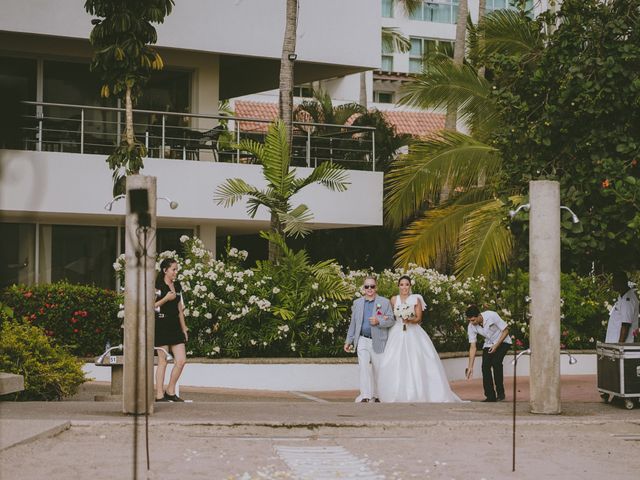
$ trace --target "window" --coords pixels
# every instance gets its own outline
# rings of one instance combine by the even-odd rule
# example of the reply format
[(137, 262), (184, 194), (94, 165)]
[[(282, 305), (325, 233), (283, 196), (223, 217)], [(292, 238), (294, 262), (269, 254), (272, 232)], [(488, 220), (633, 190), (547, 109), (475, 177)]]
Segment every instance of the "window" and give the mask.
[(55, 225), (52, 228), (51, 257), (51, 281), (67, 280), (72, 283), (83, 284), (92, 284), (105, 288), (115, 288), (115, 276), (112, 265), (116, 256), (116, 244), (117, 232), (116, 227), (95, 227)]
[(393, 92), (375, 91), (374, 92), (374, 102), (381, 103), (394, 103), (393, 96), (394, 98), (394, 96)]
[(394, 0), (382, 0), (381, 4), (382, 6), (382, 17), (387, 18), (393, 18), (394, 16)]
[(421, 6), (411, 15), (411, 19), (415, 20), (438, 23), (456, 24), (459, 0), (429, 0), (427, 1), (423, 1)]
[(175, 251), (179, 254), (184, 254), (183, 243), (180, 242), (180, 237), (184, 235), (191, 237), (194, 235), (193, 229), (160, 228), (158, 228), (156, 236), (157, 248), (158, 253), (165, 251)]
[(300, 85), (294, 86), (293, 93), (294, 96), (297, 97), (305, 98), (309, 98), (313, 97), (313, 89), (311, 85), (309, 84), (305, 84), (307, 85)]
[[(486, 0), (486, 13), (493, 11), (507, 9), (511, 10), (515, 10), (519, 9), (520, 0)], [(533, 9), (533, 0), (526, 0), (524, 7), (524, 10), (528, 12)]]
[(2, 110), (2, 117), (0, 121), (0, 148), (19, 149), (25, 148), (24, 142), (35, 130), (35, 111), (33, 107), (28, 107), (19, 102), (26, 100), (33, 101), (37, 99), (36, 91), (37, 81), (37, 65), (35, 60), (9, 57), (0, 57), (0, 103)]
[(0, 277), (0, 289), (16, 283), (24, 283), (29, 284), (34, 282), (35, 264), (35, 224), (0, 223), (0, 238), (2, 238), (2, 247), (0, 250), (0, 267), (3, 273)]
[(437, 52), (443, 53), (451, 57), (453, 56), (453, 51), (454, 41), (449, 41), (416, 37), (410, 37), (411, 47), (409, 54), (410, 55), (409, 72), (412, 73), (420, 73), (423, 71), (425, 58), (434, 53)]
[(381, 70), (386, 71), (393, 71), (393, 51), (391, 47), (382, 42)]

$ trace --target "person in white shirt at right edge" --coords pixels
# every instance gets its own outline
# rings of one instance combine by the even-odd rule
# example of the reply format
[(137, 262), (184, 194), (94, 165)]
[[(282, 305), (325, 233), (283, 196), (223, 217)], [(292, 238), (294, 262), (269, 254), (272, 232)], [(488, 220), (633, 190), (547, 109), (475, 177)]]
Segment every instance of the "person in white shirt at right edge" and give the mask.
[(503, 360), (510, 347), (512, 342), (508, 332), (508, 325), (496, 312), (488, 310), (481, 313), (476, 305), (472, 305), (467, 308), (465, 315), (468, 321), (468, 335), (470, 346), (468, 367), (465, 372), (467, 380), (472, 378), (476, 351), (477, 334), (484, 337), (482, 364), (483, 383), (485, 398), (484, 402), (493, 402), (505, 400), (505, 393), (503, 379)]
[(639, 304), (638, 297), (634, 289), (629, 287), (629, 281), (626, 273), (622, 271), (618, 271), (613, 274), (613, 285), (614, 289), (619, 295), (617, 300), (610, 312), (605, 341), (607, 343), (634, 343), (634, 332), (637, 332), (638, 326)]

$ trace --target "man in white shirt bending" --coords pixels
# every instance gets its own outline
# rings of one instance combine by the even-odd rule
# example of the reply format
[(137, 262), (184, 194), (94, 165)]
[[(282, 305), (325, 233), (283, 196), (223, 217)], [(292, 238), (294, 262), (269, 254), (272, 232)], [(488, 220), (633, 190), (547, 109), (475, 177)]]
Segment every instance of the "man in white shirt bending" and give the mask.
[(629, 282), (626, 272), (619, 271), (613, 274), (613, 285), (614, 289), (619, 295), (617, 300), (610, 312), (605, 341), (607, 343), (634, 343), (634, 333), (638, 328), (639, 302), (638, 297), (634, 289), (629, 287)]
[(476, 305), (467, 307), (465, 314), (468, 321), (468, 336), (470, 345), (469, 354), (469, 363), (466, 372), (466, 378), (471, 379), (473, 375), (473, 370), (477, 346), (477, 336), (481, 335), (484, 339), (482, 362), (483, 385), (485, 397), (484, 402), (493, 402), (505, 400), (505, 395), (503, 379), (503, 360), (511, 345), (511, 339), (508, 334), (508, 325), (496, 312), (488, 310), (481, 313)]

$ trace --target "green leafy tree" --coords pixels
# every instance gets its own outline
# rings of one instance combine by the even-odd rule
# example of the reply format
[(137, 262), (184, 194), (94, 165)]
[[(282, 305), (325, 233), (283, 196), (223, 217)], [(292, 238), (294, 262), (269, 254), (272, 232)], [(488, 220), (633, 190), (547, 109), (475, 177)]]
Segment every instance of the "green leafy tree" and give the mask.
[[(271, 231), (280, 235), (303, 236), (311, 231), (307, 223), (313, 217), (308, 207), (304, 204), (293, 207), (291, 203), (292, 197), (308, 185), (318, 183), (334, 191), (345, 191), (348, 186), (348, 173), (340, 166), (331, 162), (324, 162), (317, 166), (308, 177), (296, 177), (296, 169), (290, 167), (291, 157), (286, 134), (286, 127), (283, 122), (277, 121), (269, 127), (264, 145), (248, 139), (240, 142), (239, 148), (255, 156), (262, 166), (264, 177), (267, 183), (266, 188), (260, 189), (250, 185), (240, 178), (228, 179), (216, 189), (214, 199), (218, 205), (231, 206), (247, 196), (247, 212), (253, 218), (257, 213), (260, 206), (266, 207), (271, 213)], [(269, 261), (276, 261), (280, 256), (281, 250), (278, 244), (270, 240), (269, 245)]]
[[(397, 242), (396, 264), (405, 266), (411, 263), (425, 265), (434, 264), (437, 258), (453, 258), (452, 269), (459, 275), (468, 276), (501, 272), (511, 256), (513, 243), (505, 221), (506, 205), (518, 199), (518, 192), (502, 186), (502, 154), (491, 142), (491, 134), (505, 128), (492, 93), (492, 83), (484, 75), (480, 65), (498, 49), (510, 47), (508, 58), (514, 62), (522, 61), (543, 47), (541, 40), (533, 34), (529, 19), (514, 11), (498, 11), (484, 17), (478, 35), (482, 35), (482, 42), (473, 41), (468, 61), (461, 65), (445, 55), (436, 55), (430, 59), (429, 66), (404, 92), (403, 103), (428, 109), (455, 109), (460, 119), (469, 126), (469, 134), (444, 129), (437, 136), (412, 144), (409, 154), (394, 161), (387, 179), (385, 209), (387, 224), (394, 228), (405, 227)], [(470, 63), (472, 58), (479, 59), (477, 63)]]
[(640, 229), (640, 79), (640, 0), (614, 0), (607, 2), (592, 0), (566, 0), (556, 15), (549, 13), (540, 18), (539, 26), (557, 25), (539, 59), (530, 65), (505, 62), (498, 57), (491, 63), (496, 75), (494, 95), (503, 119), (510, 127), (494, 136), (494, 145), (503, 152), (505, 181), (522, 190), (531, 179), (550, 179), (560, 181), (563, 204), (570, 206), (580, 218), (580, 224), (573, 226), (567, 221), (563, 230), (564, 266), (584, 272), (590, 270), (593, 262), (605, 269), (618, 267), (635, 268), (640, 264), (640, 246), (637, 240)]
[(114, 173), (114, 188), (120, 184), (120, 179), (129, 174), (137, 174), (143, 167), (143, 158), (146, 154), (145, 146), (135, 140), (133, 122), (133, 106), (140, 95), (153, 70), (161, 70), (163, 66), (162, 57), (149, 45), (157, 43), (157, 32), (153, 25), (163, 23), (166, 16), (170, 14), (175, 0), (85, 0), (85, 11), (97, 18), (91, 21), (94, 25), (89, 39), (94, 51), (91, 70), (99, 74), (103, 82), (101, 94), (104, 98), (114, 95), (125, 102), (125, 133), (124, 140), (108, 158), (107, 162)]
[[(473, 42), (477, 50), (468, 56), (477, 63), (459, 68), (444, 60), (424, 74), (407, 90), (406, 103), (439, 109), (457, 102), (471, 134), (445, 134), (415, 146), (407, 158), (399, 160), (390, 174), (387, 205), (389, 224), (401, 225), (404, 220), (410, 223), (398, 243), (397, 263), (404, 264), (411, 261), (430, 263), (435, 253), (450, 248), (456, 251), (455, 271), (464, 275), (502, 271), (512, 256), (513, 237), (505, 217), (507, 206), (523, 200), (530, 180), (551, 179), (560, 181), (564, 204), (572, 206), (582, 221), (575, 226), (564, 216), (562, 236), (564, 266), (587, 271), (595, 263), (607, 269), (617, 265), (636, 268), (640, 257), (636, 239), (639, 226), (638, 118), (639, 86), (636, 73), (640, 63), (639, 0), (609, 2), (566, 0), (556, 14), (550, 11), (535, 20), (513, 10), (490, 13), (479, 26), (480, 41)], [(455, 194), (441, 205), (433, 194), (449, 183)], [(524, 246), (527, 226), (512, 225)], [(486, 66), (486, 79), (476, 72)], [(520, 248), (522, 261), (527, 251)]]

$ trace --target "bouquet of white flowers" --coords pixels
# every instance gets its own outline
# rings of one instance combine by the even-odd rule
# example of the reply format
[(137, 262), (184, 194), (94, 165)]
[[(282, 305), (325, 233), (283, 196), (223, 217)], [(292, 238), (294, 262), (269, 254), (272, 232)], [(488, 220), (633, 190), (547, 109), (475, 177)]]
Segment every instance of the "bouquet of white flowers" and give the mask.
[(411, 320), (415, 318), (415, 309), (414, 305), (401, 304), (398, 309), (398, 314), (399, 318), (403, 321), (403, 330), (407, 331), (406, 330), (406, 321)]

